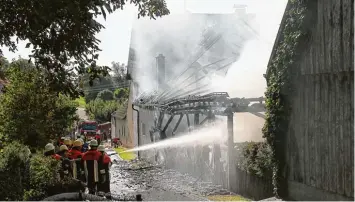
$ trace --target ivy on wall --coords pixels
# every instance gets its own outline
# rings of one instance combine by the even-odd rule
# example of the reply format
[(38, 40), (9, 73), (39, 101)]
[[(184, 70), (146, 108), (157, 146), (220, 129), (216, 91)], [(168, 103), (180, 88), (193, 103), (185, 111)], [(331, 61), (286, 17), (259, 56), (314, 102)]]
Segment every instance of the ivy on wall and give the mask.
[(285, 25), (283, 28), (283, 38), (277, 47), (276, 53), (273, 58), (269, 66), (269, 72), (266, 76), (268, 86), (265, 94), (266, 98), (266, 121), (263, 130), (263, 134), (272, 151), (272, 157), (273, 173), (272, 178), (274, 189), (274, 193), (276, 197), (282, 198), (286, 197), (287, 192), (287, 188), (285, 172), (285, 139), (288, 129), (288, 125), (291, 108), (290, 102), (288, 100), (289, 96), (292, 92), (291, 67), (294, 62), (297, 47), (303, 34), (301, 30), (305, 15), (306, 8), (304, 0), (289, 0), (289, 10), (286, 10), (285, 16)]

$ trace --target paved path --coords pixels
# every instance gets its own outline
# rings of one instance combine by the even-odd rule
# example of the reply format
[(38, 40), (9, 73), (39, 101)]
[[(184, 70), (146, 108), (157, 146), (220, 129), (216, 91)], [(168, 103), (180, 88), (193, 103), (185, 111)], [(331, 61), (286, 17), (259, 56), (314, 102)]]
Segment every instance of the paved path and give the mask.
[(87, 119), (88, 117), (87, 116), (84, 108), (77, 108), (77, 113), (80, 119), (88, 120)]

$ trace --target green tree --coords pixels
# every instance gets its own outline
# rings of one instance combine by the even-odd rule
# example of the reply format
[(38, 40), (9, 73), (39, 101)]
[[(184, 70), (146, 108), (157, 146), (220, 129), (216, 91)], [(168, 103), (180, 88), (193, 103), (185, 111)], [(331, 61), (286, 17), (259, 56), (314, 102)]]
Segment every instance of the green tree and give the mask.
[(76, 118), (76, 103), (64, 95), (60, 95), (56, 92), (51, 91), (46, 81), (46, 72), (36, 69), (33, 64), (18, 60), (11, 63), (6, 73), (9, 83), (6, 87), (6, 92), (0, 96), (0, 134), (8, 141), (16, 140), (33, 148), (42, 147), (51, 139), (63, 134), (66, 128), (72, 125)]
[(5, 79), (5, 72), (9, 65), (9, 64), (8, 60), (4, 57), (3, 58), (0, 54), (0, 79)]
[[(105, 27), (96, 20), (100, 16), (106, 19), (106, 15), (123, 8), (128, 0), (89, 0), (85, 1), (75, 0), (68, 1), (54, 0), (49, 1), (45, 0), (0, 0), (0, 46), (7, 46), (9, 50), (15, 52), (17, 48), (18, 40), (28, 40), (27, 48), (32, 46), (33, 50), (30, 57), (34, 59), (35, 64), (45, 68), (50, 72), (47, 81), (55, 90), (61, 90), (73, 96), (78, 96), (77, 85), (71, 80), (75, 75), (73, 69), (77, 70), (79, 74), (90, 73), (90, 80), (107, 73), (107, 67), (101, 67), (96, 64), (99, 54), (99, 41), (95, 36)], [(154, 19), (169, 14), (165, 0), (130, 0), (131, 3), (138, 7), (138, 17), (148, 16)]]
[(90, 118), (92, 118), (101, 123), (111, 121), (111, 114), (118, 109), (118, 103), (115, 101), (114, 100), (110, 101), (105, 101), (101, 99), (96, 99), (94, 100), (89, 102), (86, 106), (86, 111), (90, 116)]
[(129, 88), (119, 88), (114, 91), (114, 95), (115, 99), (119, 100), (121, 102), (127, 100), (129, 96)]
[(101, 99), (105, 101), (113, 100), (114, 96), (113, 97), (113, 92), (107, 89), (100, 91), (97, 96), (98, 99)]
[(90, 85), (90, 81), (91, 81), (88, 74), (85, 74), (81, 79), (81, 87), (84, 91), (84, 96), (86, 103), (90, 102), (92, 100), (96, 99), (96, 96), (97, 98), (99, 92), (105, 89), (112, 90), (112, 91), (116, 88), (113, 86), (115, 86), (110, 75), (106, 75), (105, 77), (101, 76), (100, 77), (95, 79), (92, 81), (92, 85)]

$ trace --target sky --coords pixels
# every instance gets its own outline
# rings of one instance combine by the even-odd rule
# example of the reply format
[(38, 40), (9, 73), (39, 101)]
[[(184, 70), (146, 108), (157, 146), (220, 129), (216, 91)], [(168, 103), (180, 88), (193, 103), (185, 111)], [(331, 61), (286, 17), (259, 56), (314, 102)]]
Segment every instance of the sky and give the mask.
[[(262, 75), (266, 70), (267, 63), (269, 59), (271, 51), (278, 29), (287, 1), (288, 0), (195, 0), (166, 0), (169, 9), (171, 14), (178, 13), (182, 13), (188, 11), (194, 13), (234, 13), (234, 5), (239, 4), (243, 4), (247, 6), (247, 12), (256, 14), (257, 21), (259, 25), (259, 34), (258, 39), (250, 42), (246, 45), (245, 50), (242, 54), (240, 59), (237, 63), (233, 65), (226, 77), (221, 83), (234, 86), (233, 89), (240, 88), (234, 94), (245, 94), (245, 96), (255, 96), (263, 93), (266, 85)], [(112, 61), (124, 63), (127, 63), (130, 40), (132, 25), (133, 21), (137, 18), (136, 9), (133, 5), (127, 5), (123, 10), (119, 10), (107, 17), (106, 21), (102, 19), (97, 19), (106, 27), (97, 36), (101, 41), (100, 48), (102, 49), (98, 61), (99, 65), (110, 65)], [(20, 55), (23, 58), (27, 58), (30, 53), (30, 49), (25, 48), (26, 42), (23, 41), (18, 43), (18, 51), (15, 53), (9, 52), (6, 48), (2, 48), (5, 57), (9, 59), (16, 58)], [(240, 74), (249, 75), (247, 80)], [(257, 75), (257, 78), (253, 80), (253, 75)], [(240, 83), (236, 84), (237, 79)], [(249, 93), (252, 91), (256, 93)], [(244, 87), (247, 85), (249, 88)]]

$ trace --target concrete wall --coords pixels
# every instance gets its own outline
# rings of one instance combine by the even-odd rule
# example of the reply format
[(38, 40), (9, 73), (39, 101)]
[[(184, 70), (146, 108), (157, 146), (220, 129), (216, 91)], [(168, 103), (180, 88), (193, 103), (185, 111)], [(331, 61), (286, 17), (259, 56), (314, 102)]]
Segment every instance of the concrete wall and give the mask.
[(134, 129), (134, 121), (135, 117), (133, 113), (134, 112), (132, 106), (132, 101), (134, 94), (134, 83), (132, 82), (131, 81), (130, 92), (127, 108), (127, 114), (126, 118), (128, 131), (127, 144), (127, 146), (131, 148), (134, 147), (134, 134), (135, 136)]

